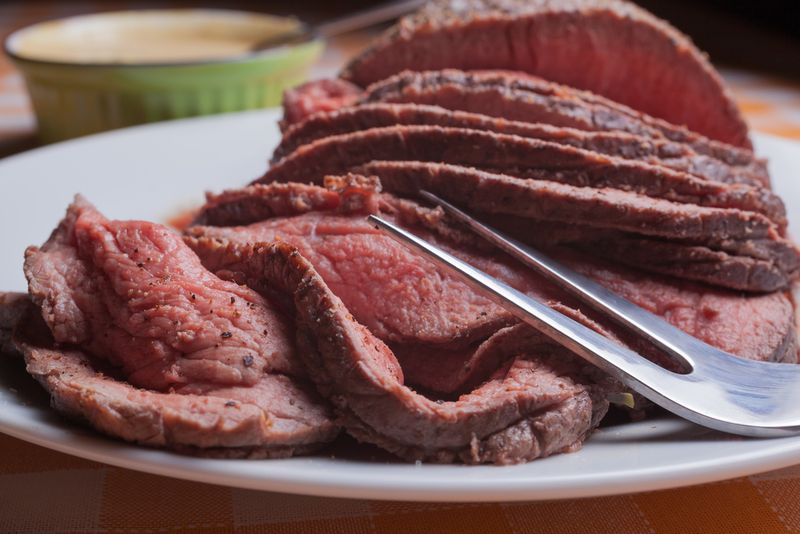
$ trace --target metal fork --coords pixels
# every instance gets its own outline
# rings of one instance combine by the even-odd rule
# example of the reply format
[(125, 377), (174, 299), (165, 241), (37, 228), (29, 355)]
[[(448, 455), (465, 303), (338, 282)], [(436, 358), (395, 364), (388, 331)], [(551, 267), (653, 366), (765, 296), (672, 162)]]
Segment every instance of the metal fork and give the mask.
[(425, 255), (444, 268), (458, 275), (483, 294), (556, 342), (582, 357), (661, 407), (699, 425), (730, 433), (755, 437), (779, 437), (800, 434), (800, 366), (796, 365), (745, 360), (706, 344), (529, 246), (523, 244), (480, 222), (455, 206), (428, 192), (420, 192), (424, 198), (442, 207), (446, 212), (478, 234), (590, 306), (606, 314), (620, 325), (641, 336), (689, 369), (686, 374), (673, 372), (657, 365), (631, 350), (620, 345), (403, 229), (376, 216), (368, 217), (372, 222), (402, 244)]

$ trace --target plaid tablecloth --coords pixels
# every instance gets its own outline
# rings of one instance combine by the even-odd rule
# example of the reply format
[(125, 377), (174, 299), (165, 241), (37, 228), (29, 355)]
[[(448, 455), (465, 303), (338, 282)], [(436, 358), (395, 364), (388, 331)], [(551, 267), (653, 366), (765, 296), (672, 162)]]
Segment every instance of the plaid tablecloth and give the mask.
[(0, 532), (26, 534), (50, 532), (187, 533), (326, 533), (335, 534), (490, 533), (501, 534), (587, 532), (642, 533), (717, 533), (721, 534), (800, 531), (800, 467), (735, 480), (680, 489), (602, 498), (530, 503), (472, 504), (405, 503), (319, 498), (242, 490), (182, 481), (110, 467), (57, 453), (0, 434)]
[[(0, 533), (87, 532), (145, 533), (149, 532), (190, 533), (242, 532), (289, 533), (323, 532), (336, 534), (442, 532), (467, 533), (558, 533), (567, 532), (736, 533), (800, 531), (800, 466), (724, 482), (679, 489), (613, 497), (533, 503), (471, 504), (404, 503), (319, 498), (250, 491), (182, 481), (107, 466), (61, 454), (0, 434)], [(751, 125), (759, 131), (800, 139), (800, 86), (745, 73), (724, 71)], [(20, 78), (0, 58), (0, 151), (31, 145), (35, 126)], [(335, 62), (344, 54), (334, 49), (328, 59)]]

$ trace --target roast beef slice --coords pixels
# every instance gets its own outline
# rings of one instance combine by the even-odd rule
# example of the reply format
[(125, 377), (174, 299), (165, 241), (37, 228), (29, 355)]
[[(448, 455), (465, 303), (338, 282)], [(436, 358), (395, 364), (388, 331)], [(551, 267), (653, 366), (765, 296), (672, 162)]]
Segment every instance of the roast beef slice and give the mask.
[(53, 407), (66, 415), (86, 422), (104, 434), (147, 446), (172, 449), (180, 452), (204, 456), (238, 458), (273, 458), (313, 452), (336, 436), (337, 428), (332, 422), (332, 414), (311, 387), (281, 375), (265, 375), (252, 387), (238, 387), (209, 390), (202, 395), (166, 393), (138, 388), (112, 377), (95, 367), (96, 361), (78, 348), (56, 344), (35, 310), (31, 310), (22, 328), (18, 329), (15, 341), (18, 349), (24, 356), (27, 370), (50, 394)]
[(541, 0), (443, 0), (428, 4), (416, 14), (404, 18), (345, 68), (342, 77), (364, 87), (406, 69), (429, 70), (447, 68), (474, 69), (504, 69), (528, 72), (556, 82), (598, 93), (635, 109), (733, 145), (749, 147), (748, 129), (728, 90), (705, 56), (682, 34), (670, 25), (631, 3), (619, 0), (571, 0), (564, 2)]
[(592, 93), (519, 72), (505, 71), (461, 71), (454, 68), (437, 71), (405, 71), (369, 86), (359, 102), (405, 102), (436, 105), (449, 109), (468, 111), (525, 122), (539, 122), (591, 131), (625, 132), (655, 139), (666, 139), (690, 145), (696, 152), (714, 157), (732, 165), (752, 165), (754, 169), (766, 175), (765, 161), (754, 158), (752, 150), (714, 140), (681, 126), (664, 121)]
[[(608, 189), (594, 189), (534, 180), (524, 180), (458, 166), (421, 162), (372, 162), (361, 167), (362, 172), (380, 176), (388, 191), (413, 197), (421, 190), (428, 190), (456, 204), (485, 214), (514, 216), (505, 226), (511, 227), (514, 234), (529, 242), (547, 242), (563, 236), (560, 242), (595, 244), (594, 248), (606, 253), (617, 251), (614, 257), (637, 266), (736, 289), (752, 291), (771, 291), (788, 287), (800, 272), (800, 253), (794, 244), (779, 236), (771, 224), (762, 217), (737, 210), (699, 207), (648, 198), (630, 192)], [(569, 226), (569, 233), (556, 224), (540, 225), (540, 220)]]
[(472, 112), (445, 109), (439, 106), (408, 103), (378, 103), (345, 107), (334, 111), (316, 113), (286, 130), (280, 144), (273, 153), (273, 162), (277, 162), (301, 146), (322, 138), (373, 128), (404, 124), (433, 125), (485, 130), (550, 141), (617, 157), (642, 161), (689, 173), (703, 178), (730, 183), (743, 183), (768, 187), (769, 178), (764, 167), (752, 161), (746, 164), (730, 163), (708, 155), (697, 153), (689, 144), (617, 131), (587, 131), (574, 128), (547, 124), (515, 121)]
[(781, 200), (767, 189), (739, 184), (723, 184), (659, 166), (607, 156), (547, 141), (491, 132), (460, 128), (447, 128), (435, 126), (401, 125), (373, 129), (323, 138), (303, 146), (271, 167), (257, 182), (306, 182), (310, 180), (321, 183), (325, 175), (344, 173), (371, 160), (411, 160), (458, 164), (521, 177), (563, 182), (573, 185), (618, 188), (673, 201), (715, 207), (729, 207), (766, 214), (781, 227), (786, 226), (785, 209)]

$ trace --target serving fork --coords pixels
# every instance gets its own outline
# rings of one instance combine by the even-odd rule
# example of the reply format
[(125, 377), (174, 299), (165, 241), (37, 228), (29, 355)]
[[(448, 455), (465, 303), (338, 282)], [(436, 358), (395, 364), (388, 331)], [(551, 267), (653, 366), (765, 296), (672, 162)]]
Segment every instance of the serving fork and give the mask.
[(679, 363), (687, 372), (674, 372), (658, 365), (551, 308), (542, 302), (513, 288), (454, 256), (390, 222), (373, 215), (369, 216), (370, 221), (402, 244), (426, 256), (445, 269), (458, 275), (481, 293), (554, 341), (585, 359), (654, 403), (677, 415), (700, 425), (729, 433), (754, 437), (779, 437), (800, 434), (800, 365), (753, 361), (739, 358), (699, 340), (530, 246), (523, 244), (480, 221), (448, 202), (423, 190), (419, 195), (442, 208), (445, 212), (477, 234), (629, 331), (643, 338)]

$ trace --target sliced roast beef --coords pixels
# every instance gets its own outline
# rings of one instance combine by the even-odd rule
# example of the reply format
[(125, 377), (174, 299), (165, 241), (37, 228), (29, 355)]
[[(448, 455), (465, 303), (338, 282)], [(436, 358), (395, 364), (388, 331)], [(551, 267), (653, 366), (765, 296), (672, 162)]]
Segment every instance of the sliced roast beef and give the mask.
[[(195, 227), (188, 230), (188, 241), (212, 271), (240, 269), (237, 255), (225, 256), (223, 246), (197, 250), (198, 240), (204, 238), (243, 246), (250, 243), (271, 241), (276, 236), (298, 249), (315, 267), (328, 285), (344, 302), (356, 319), (389, 344), (434, 344), (452, 349), (461, 348), (484, 337), (491, 322), (495, 329), (508, 324), (509, 317), (499, 308), (475, 295), (470, 290), (373, 228), (359, 215), (338, 215), (314, 212), (292, 217), (271, 219), (241, 227)], [(763, 360), (796, 361), (797, 352), (793, 305), (787, 294), (780, 292), (744, 296), (740, 293), (634, 271), (560, 248), (550, 248), (548, 252), (570, 266), (704, 341), (745, 358)], [(584, 309), (559, 290), (490, 247), (478, 248), (465, 238), (455, 237), (464, 233), (447, 227), (451, 224), (440, 210), (423, 209), (410, 200), (381, 202), (382, 214), (515, 288), (552, 303), (564, 303), (574, 309)], [(460, 311), (466, 305), (454, 303), (453, 299), (463, 299), (486, 315), (475, 315)], [(609, 331), (616, 331), (600, 317), (586, 314)], [(460, 339), (462, 343), (452, 343), (447, 340)]]
[[(498, 330), (516, 322), (510, 315), (456, 279), (443, 273), (432, 264), (424, 262), (367, 223), (362, 216), (346, 216), (327, 213), (310, 213), (296, 217), (271, 219), (244, 227), (195, 227), (188, 230), (187, 242), (198, 252), (209, 269), (225, 277), (252, 284), (237, 274), (247, 269), (238, 264), (239, 257), (225, 255), (226, 247), (203, 245), (210, 241), (245, 246), (249, 243), (267, 242), (279, 239), (298, 248), (314, 264), (331, 288), (345, 303), (352, 314), (394, 350), (403, 364), (422, 354), (434, 355), (425, 366), (412, 366), (406, 376), (408, 383), (446, 393), (458, 392), (466, 384), (476, 385), (494, 371), (499, 360), (513, 356), (501, 349), (509, 344), (492, 341)], [(544, 300), (556, 301), (560, 296), (542, 285), (528, 289)], [(449, 373), (459, 360), (470, 371), (455, 375)], [(493, 266), (494, 272), (501, 273), (509, 267), (499, 262)]]
[[(676, 326), (712, 345), (745, 358), (771, 361), (794, 362), (800, 357), (796, 327), (792, 326), (795, 318), (793, 301), (788, 291), (745, 295), (737, 291), (719, 289), (674, 278), (666, 278), (619, 266), (623, 254), (614, 256), (616, 265), (599, 260), (605, 253), (603, 243), (635, 247), (640, 255), (651, 254), (650, 262), (683, 260), (680, 269), (690, 272), (704, 267), (698, 260), (696, 266), (688, 262), (688, 256), (695, 255), (705, 256), (701, 247), (662, 250), (677, 245), (655, 240), (644, 243), (634, 242), (644, 238), (630, 237), (622, 238), (617, 234), (601, 234), (594, 243), (591, 239), (581, 241), (586, 234), (585, 229), (559, 223), (537, 222), (537, 233), (531, 241), (535, 244), (542, 244), (545, 251), (558, 260), (649, 311), (663, 317)], [(434, 243), (522, 291), (541, 298), (541, 286), (551, 285), (534, 277), (514, 262), (506, 263), (497, 255), (479, 254), (473, 244), (484, 244), (476, 237), (448, 227), (452, 224), (441, 209), (423, 208), (407, 200), (389, 202), (389, 207), (403, 212), (389, 212), (406, 226), (419, 234), (419, 227), (436, 233)], [(555, 309), (591, 326), (568, 310), (584, 309), (565, 295), (549, 296), (550, 303), (559, 301), (568, 304)], [(599, 317), (589, 313), (590, 317), (605, 329), (604, 335), (615, 332), (627, 343), (636, 343)], [(518, 218), (507, 217), (505, 231), (511, 234), (523, 227)], [(591, 252), (590, 256), (557, 245), (576, 241)], [(658, 355), (649, 353), (647, 346), (633, 345), (634, 349), (658, 360)], [(519, 232), (515, 235), (524, 241), (529, 232)], [(566, 227), (571, 236), (560, 236)], [(767, 336), (757, 340), (752, 337), (757, 334)], [(731, 324), (725, 317), (736, 317)], [(732, 269), (742, 268), (733, 263)]]
[(535, 77), (516, 72), (492, 71), (467, 72), (449, 69), (444, 71), (404, 72), (371, 86), (360, 102), (400, 102), (435, 105), (450, 109), (474, 112), (524, 122), (538, 122), (590, 131), (620, 131), (656, 139), (663, 138), (690, 145), (697, 153), (711, 156), (734, 166), (749, 166), (754, 173), (767, 176), (765, 162), (755, 159), (751, 151), (709, 139), (692, 131), (640, 113), (630, 108), (591, 93), (560, 85)]
[[(437, 394), (460, 394), (478, 387), (499, 368), (515, 356), (541, 344), (543, 339), (541, 334), (521, 322), (498, 330), (488, 338), (479, 342), (474, 346), (458, 349), (447, 350), (441, 347), (414, 344), (410, 345), (388, 344), (401, 366), (406, 383)], [(615, 334), (587, 317), (578, 310), (559, 303), (551, 302), (550, 305), (565, 315), (619, 342)]]
[(317, 112), (330, 110), (351, 104), (357, 100), (361, 94), (360, 88), (342, 79), (324, 79), (305, 83), (284, 92), (283, 99), (284, 117), (280, 124), (282, 130), (312, 114)]
[[(510, 463), (559, 451), (569, 436), (583, 435), (592, 425), (601, 406), (597, 389), (585, 383), (603, 381), (559, 349), (536, 340), (536, 333), (516, 331), (504, 341), (532, 342), (525, 348), (514, 347), (521, 353), (481, 385), (451, 401), (435, 401), (404, 386), (410, 382), (406, 373), (389, 347), (358, 323), (300, 254), (284, 243), (269, 246), (225, 245), (218, 240), (201, 238), (194, 242), (203, 257), (227, 257), (248, 279), (267, 280), (272, 286), (285, 279), (288, 291), (295, 287), (295, 303), (301, 326), (303, 355), (320, 391), (334, 403), (347, 430), (359, 439), (379, 445), (405, 458), (431, 460)], [(724, 345), (740, 335), (742, 325), (748, 335), (759, 333), (782, 313), (783, 333), (769, 342), (778, 351), (773, 356), (795, 360), (797, 348), (794, 342), (790, 302), (777, 294), (747, 300), (732, 294), (692, 294), (691, 285), (665, 292), (647, 280), (608, 280), (608, 271), (594, 263), (595, 277), (624, 294), (642, 290), (656, 299), (642, 304), (691, 332)], [(536, 406), (539, 417), (534, 433), (525, 411)], [(746, 340), (739, 347), (758, 352), (764, 350), (763, 338), (754, 344)], [(719, 312), (727, 312), (740, 321), (734, 326), (721, 318)], [(589, 388), (588, 398), (573, 388), (577, 383)], [(552, 403), (554, 390), (567, 395)], [(543, 445), (558, 438), (559, 447)], [(581, 410), (575, 411), (575, 400), (580, 399)], [(744, 318), (749, 311), (757, 312), (751, 319)]]
[[(229, 225), (233, 221), (243, 221), (254, 222), (275, 216), (286, 216), (313, 210), (333, 210), (338, 207), (340, 196), (333, 191), (320, 187), (294, 183), (276, 184), (267, 185), (257, 184), (244, 189), (227, 190), (218, 194), (206, 193), (206, 202), (194, 218), (193, 224), (209, 224), (219, 226)], [(279, 189), (281, 194), (276, 194)]]
[(270, 168), (256, 183), (321, 181), (325, 175), (342, 173), (372, 160), (415, 160), (459, 164), (521, 177), (555, 181), (582, 186), (618, 188), (673, 201), (716, 207), (736, 208), (765, 214), (782, 227), (786, 225), (784, 205), (778, 197), (766, 189), (738, 184), (724, 184), (702, 179), (692, 175), (636, 161), (624, 160), (542, 140), (468, 129), (431, 126), (401, 125), (367, 130), (324, 138), (303, 146)]
[(442, 0), (428, 4), (416, 14), (405, 18), (348, 65), (341, 76), (363, 87), (406, 69), (427, 70), (449, 68), (474, 69), (506, 69), (528, 72), (556, 82), (591, 91), (677, 125), (684, 125), (711, 138), (738, 146), (749, 147), (748, 129), (732, 98), (718, 74), (687, 37), (668, 24), (629, 2), (617, 0), (570, 0), (566, 2), (543, 0)]
[(377, 194), (380, 190), (380, 185), (377, 180), (358, 175), (349, 175), (337, 177), (329, 176), (324, 179), (325, 188), (308, 184), (290, 183), (255, 184), (243, 189), (230, 190), (217, 194), (207, 193), (206, 202), (195, 217), (193, 224), (223, 226), (246, 224), (278, 216), (288, 216), (312, 211), (365, 212), (369, 213), (377, 210)]
[(797, 278), (798, 264), (795, 256), (793, 265), (788, 272), (777, 261), (760, 259), (752, 256), (730, 253), (702, 245), (686, 245), (655, 239), (627, 236), (600, 237), (575, 241), (573, 245), (603, 257), (647, 271), (669, 275), (682, 279), (699, 281), (745, 291), (775, 291), (787, 288)]
[[(666, 220), (639, 220), (647, 225), (642, 228), (630, 228), (630, 233), (604, 228), (602, 218), (588, 226), (564, 220), (554, 222), (542, 219), (535, 219), (535, 227), (531, 227), (530, 216), (536, 213), (536, 207), (525, 205), (515, 208), (513, 200), (508, 202), (508, 207), (501, 207), (493, 201), (492, 186), (483, 191), (487, 197), (473, 203), (482, 208), (488, 222), (522, 240), (547, 246), (585, 241), (631, 239), (643, 242), (645, 248), (652, 246), (666, 250), (662, 245), (692, 248), (697, 245), (744, 258), (762, 260), (789, 275), (796, 271), (800, 252), (792, 242), (777, 235), (771, 224), (763, 225), (765, 221), (761, 216), (726, 210), (731, 227), (710, 231), (701, 239), (675, 239), (679, 234), (666, 229), (653, 231), (649, 224), (670, 225)], [(359, 167), (362, 172), (385, 172), (387, 183), (394, 181), (393, 190), (414, 197), (423, 183), (427, 183), (443, 197), (454, 199), (460, 196), (441, 184), (434, 186), (441, 170), (458, 184), (461, 179), (475, 185), (485, 180), (504, 182), (511, 177), (453, 165), (411, 161), (395, 162), (374, 161)], [(381, 204), (395, 206), (406, 203), (399, 212), (412, 224), (418, 224), (444, 236), (451, 241), (475, 244), (475, 236), (468, 232), (459, 231), (442, 221), (443, 210), (426, 208), (393, 195), (383, 195)], [(722, 212), (715, 208), (702, 208), (694, 214), (701, 220), (712, 212), (719, 216)], [(636, 200), (642, 197), (623, 194), (631, 208), (635, 210)], [(562, 207), (570, 210), (572, 200), (562, 196)], [(529, 213), (527, 217), (523, 215), (507, 215), (504, 213)], [(526, 184), (539, 185), (532, 180), (523, 180)], [(729, 237), (731, 229), (739, 237)], [(674, 236), (668, 242), (661, 236), (670, 236)], [(718, 223), (712, 223), (707, 226), (712, 230)], [(691, 218), (690, 210), (682, 213)], [(613, 197), (621, 192), (611, 190)], [(733, 221), (745, 215), (739, 223)], [(620, 214), (621, 220), (630, 216)], [(751, 221), (741, 227), (743, 220)], [(508, 184), (497, 189), (501, 192)]]
[(26, 252), (25, 269), (31, 295), (53, 340), (38, 332), (20, 342), (31, 372), (48, 388), (57, 407), (72, 415), (80, 415), (106, 433), (145, 444), (181, 448), (245, 447), (231, 454), (285, 455), (330, 441), (337, 433), (324, 404), (311, 393), (295, 353), (292, 324), (269, 302), (250, 289), (219, 279), (203, 267), (198, 258), (171, 229), (152, 223), (108, 220), (79, 197), (51, 237), (41, 248), (30, 247)]
[(397, 359), (402, 369), (405, 383), (419, 389), (437, 394), (456, 394), (469, 391), (477, 387), (508, 361), (541, 339), (538, 333), (520, 324), (501, 328), (487, 338), (468, 346), (450, 349), (443, 347), (424, 344), (405, 344), (391, 343), (387, 344)]
[(549, 181), (517, 178), (454, 165), (414, 161), (374, 161), (360, 167), (363, 171), (378, 175), (387, 191), (413, 197), (421, 190), (429, 190), (461, 205), (488, 213), (497, 213), (586, 225), (676, 239), (728, 238), (739, 239), (779, 239), (775, 226), (765, 216), (735, 209), (713, 208), (677, 203), (616, 189), (581, 187)]
[[(514, 233), (524, 240), (535, 242), (537, 234), (545, 234), (544, 240), (552, 240), (552, 230), (545, 231), (526, 218), (582, 226), (581, 231), (560, 242), (589, 243), (620, 241), (616, 247), (596, 247), (627, 263), (668, 274), (674, 274), (731, 288), (753, 291), (770, 291), (788, 287), (800, 272), (800, 252), (795, 245), (777, 234), (773, 225), (762, 216), (737, 210), (700, 207), (649, 198), (625, 191), (587, 188), (536, 180), (524, 180), (452, 165), (406, 161), (402, 162), (372, 162), (361, 167), (362, 172), (379, 175), (387, 190), (402, 195), (414, 196), (421, 190), (428, 190), (462, 206), (485, 213), (515, 216)], [(630, 235), (602, 232), (598, 235), (597, 228), (678, 241), (672, 243), (641, 239)], [(655, 256), (650, 253), (655, 246), (662, 253)]]
[[(482, 339), (512, 320), (508, 314), (455, 278), (445, 275), (432, 264), (420, 262), (415, 255), (367, 223), (362, 215), (337, 215), (319, 211), (293, 217), (270, 219), (247, 226), (221, 227), (198, 226), (187, 229), (188, 235), (195, 238), (206, 237), (239, 244), (270, 242), (279, 239), (292, 245), (315, 266), (328, 285), (345, 303), (352, 314), (374, 334), (388, 343), (423, 344), (460, 348)], [(201, 254), (205, 266), (213, 272), (237, 269), (230, 264), (231, 258)], [(195, 242), (190, 239), (189, 244), (196, 248)]]
[[(243, 227), (194, 227), (187, 240), (212, 271), (258, 288), (261, 284), (278, 285), (275, 279), (292, 280), (288, 263), (301, 262), (303, 275), (293, 282), (300, 323), (311, 325), (300, 346), (317, 386), (336, 406), (343, 425), (358, 439), (379, 445), (407, 459), (505, 463), (523, 461), (558, 450), (551, 440), (585, 435), (605, 408), (594, 383), (605, 383), (563, 352), (542, 341), (536, 333), (516, 324), (490, 303), (483, 307), (484, 317), (458, 315), (453, 299), (471, 299), (468, 287), (455, 291), (445, 275), (430, 272), (431, 264), (377, 233), (360, 216), (313, 212), (291, 217), (277, 217)], [(782, 293), (751, 297), (637, 274), (582, 257), (562, 253), (556, 257), (699, 338), (747, 358), (796, 362), (797, 353), (792, 302)], [(495, 251), (480, 252), (462, 243), (455, 249), (446, 239), (452, 232), (443, 229), (433, 235), (416, 226), (414, 231), (495, 276), (610, 334), (609, 325), (594, 323), (577, 312), (575, 303), (515, 263), (499, 258)], [(448, 223), (443, 219), (435, 220), (410, 201), (382, 201), (383, 215), (399, 221), (425, 220), (440, 228)], [(539, 405), (538, 438), (530, 434), (530, 419), (517, 412), (535, 399), (550, 399), (551, 385), (570, 395), (549, 408)], [(251, 243), (272, 240), (278, 234), (286, 244), (277, 256), (275, 247), (251, 247)], [(324, 325), (341, 318), (359, 334), (351, 338), (349, 329), (328, 331)], [(407, 386), (445, 394), (445, 399), (417, 394)], [(316, 307), (307, 300), (321, 294), (333, 297)], [(422, 317), (412, 323), (405, 312), (417, 308)], [(305, 261), (306, 254), (321, 272), (324, 283)], [(511, 423), (503, 414), (512, 404), (514, 409)], [(374, 326), (368, 330), (354, 322), (360, 319)], [(589, 391), (575, 393), (576, 382)], [(491, 317), (505, 319), (486, 327)], [(339, 299), (356, 305), (345, 309)], [(288, 250), (294, 244), (304, 255)], [(403, 282), (399, 288), (391, 283), (397, 278)], [(441, 318), (433, 325), (428, 316)]]
[(252, 385), (266, 372), (300, 374), (294, 356), (291, 326), (259, 296), (251, 291), (218, 279), (202, 266), (196, 255), (183, 244), (179, 236), (165, 227), (150, 223), (107, 220), (80, 197), (70, 208), (66, 219), (41, 249), (33, 247), (26, 251), (25, 271), (31, 296), (43, 308), (43, 315), (57, 342), (80, 344), (91, 354), (121, 368), (127, 380), (137, 386), (163, 391), (188, 388), (194, 391), (217, 385)]
[[(707, 239), (705, 244), (682, 240), (669, 240), (591, 226), (506, 215), (482, 213), (479, 218), (520, 241), (545, 250), (557, 246), (566, 246), (584, 251), (593, 256), (604, 258), (648, 272), (670, 275), (683, 280), (693, 280), (732, 289), (786, 287), (788, 277), (797, 277), (798, 251), (784, 242), (768, 240), (725, 240)], [(412, 226), (421, 226), (455, 244), (463, 243), (480, 248), (492, 247), (478, 239), (469, 231), (459, 231), (449, 224), (441, 209), (424, 208), (417, 206), (412, 212), (405, 208), (401, 218)], [(384, 204), (395, 206), (406, 201), (384, 195)], [(403, 162), (396, 165), (413, 165), (413, 162)]]
[(415, 125), (433, 125), (491, 131), (550, 141), (625, 159), (639, 160), (656, 165), (660, 165), (708, 179), (730, 183), (744, 183), (754, 185), (768, 185), (769, 181), (762, 167), (733, 165), (706, 155), (698, 154), (688, 145), (663, 139), (652, 138), (621, 132), (587, 131), (566, 127), (559, 127), (541, 123), (529, 123), (509, 120), (476, 113), (449, 110), (436, 106), (413, 104), (374, 103), (342, 108), (334, 111), (317, 113), (294, 125), (286, 130), (280, 144), (273, 153), (273, 164), (288, 155), (300, 146), (328, 136), (337, 135), (373, 128), (402, 124)]
[(114, 378), (96, 366), (96, 360), (77, 348), (56, 344), (39, 317), (31, 317), (16, 339), (17, 346), (24, 356), (28, 372), (51, 394), (53, 407), (67, 415), (84, 421), (105, 434), (148, 446), (173, 449), (185, 453), (216, 457), (241, 458), (277, 458), (312, 452), (334, 437), (335, 429), (331, 423), (331, 414), (313, 389), (299, 384), (285, 376), (266, 374), (252, 387), (221, 388), (207, 391), (203, 395), (166, 393), (137, 388), (126, 382)]
[(348, 432), (359, 440), (375, 444), (405, 459), (450, 462), (512, 464), (577, 449), (608, 409), (603, 388), (593, 384), (596, 371), (533, 334), (529, 346), (521, 347), (513, 359), (479, 387), (453, 401), (435, 400), (418, 393), (406, 386), (397, 360), (390, 349), (366, 328), (355, 321), (340, 300), (329, 288), (307, 260), (285, 243), (241, 248), (221, 245), (212, 240), (200, 240), (201, 249), (226, 248), (224, 256), (239, 255), (238, 265), (247, 268), (248, 278), (263, 279), (274, 285), (283, 284), (284, 290), (293, 295), (300, 329), (300, 351), (319, 390), (335, 404), (340, 419)]
[(14, 353), (16, 349), (12, 341), (13, 332), (20, 318), (25, 312), (30, 304), (28, 295), (24, 293), (0, 293), (0, 355)]

